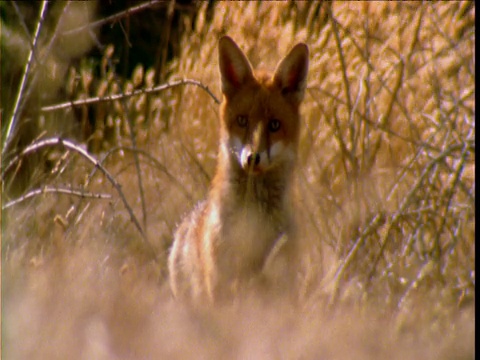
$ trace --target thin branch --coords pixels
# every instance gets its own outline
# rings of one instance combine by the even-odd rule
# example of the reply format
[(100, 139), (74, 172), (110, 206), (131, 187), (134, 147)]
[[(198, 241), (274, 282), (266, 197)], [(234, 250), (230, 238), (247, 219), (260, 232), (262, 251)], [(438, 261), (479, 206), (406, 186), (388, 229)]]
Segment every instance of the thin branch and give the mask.
[[(142, 210), (143, 228), (147, 232), (147, 217), (146, 206), (143, 188), (143, 184), (142, 175), (139, 162), (138, 156), (135, 152), (133, 155), (136, 169), (137, 171), (137, 178), (140, 196)], [(133, 121), (130, 115), (129, 107), (127, 103), (125, 98), (120, 98), (120, 104), (122, 108), (123, 116), (127, 123), (129, 130), (130, 139), (133, 147), (136, 148), (136, 136)], [(98, 49), (102, 52), (104, 52), (105, 48), (100, 42), (97, 37), (91, 29), (88, 30), (89, 34), (91, 38), (95, 43)], [(121, 94), (123, 94), (122, 86), (118, 76), (115, 71), (112, 71), (114, 81), (120, 90)], [(109, 66), (111, 70), (115, 68), (110, 57), (107, 57), (108, 66)], [(124, 33), (127, 38), (128, 43), (128, 35), (124, 32)], [(121, 23), (122, 32), (124, 30)]]
[[(373, 76), (379, 81), (382, 87), (377, 90), (379, 91), (383, 88), (392, 96), (392, 91), (387, 85), (385, 80), (377, 71), (375, 67), (367, 57), (366, 59), (363, 53), (362, 48), (356, 41), (350, 30), (344, 26), (335, 19), (335, 25), (339, 27), (357, 49), (360, 55), (363, 59), (371, 71)], [(392, 97), (402, 113), (409, 122), (412, 123), (412, 120), (406, 108), (401, 101), (396, 97)], [(397, 52), (386, 43), (387, 49), (397, 56), (400, 60), (401, 56)], [(371, 36), (370, 35), (370, 39), (375, 39), (378, 41), (384, 41)], [(398, 27), (405, 26), (402, 22)]]
[[(118, 151), (125, 151), (136, 152), (146, 158), (154, 164), (156, 169), (162, 172), (182, 193), (189, 201), (193, 201), (191, 194), (186, 190), (182, 183), (177, 180), (160, 161), (145, 151), (140, 149), (124, 146), (120, 146), (110, 149), (99, 161), (102, 165), (109, 156)], [(92, 179), (95, 173), (97, 168), (94, 168), (88, 177), (88, 182)]]
[(441, 218), (441, 222), (438, 228), (439, 229), (435, 237), (435, 247), (439, 257), (440, 257), (441, 253), (440, 241), (440, 237), (443, 232), (447, 219), (448, 212), (452, 201), (455, 190), (458, 184), (465, 166), (465, 163), (468, 156), (467, 145), (464, 149), (462, 152), (460, 160), (459, 160), (449, 187), (448, 186), (446, 190), (442, 197), (442, 198), (446, 198), (446, 202), (443, 213), (440, 218)]
[(25, 148), (21, 153), (13, 158), (5, 168), (2, 177), (2, 179), (12, 166), (22, 158), (31, 153), (35, 152), (44, 147), (53, 146), (62, 146), (78, 153), (102, 172), (114, 187), (117, 191), (122, 201), (130, 216), (131, 220), (154, 255), (156, 254), (152, 246), (149, 242), (140, 224), (126, 198), (121, 188), (121, 186), (112, 175), (99, 161), (80, 146), (68, 140), (60, 138), (49, 138), (34, 143)]
[(406, 300), (412, 292), (413, 290), (417, 289), (421, 281), (426, 278), (426, 276), (433, 272), (434, 266), (433, 260), (428, 260), (422, 267), (418, 273), (416, 279), (410, 283), (410, 284), (405, 292), (397, 304), (397, 310), (402, 310), (404, 304), (405, 304)]
[[(355, 110), (355, 114), (361, 117), (362, 120), (371, 126), (375, 129), (386, 133), (399, 139), (407, 143), (421, 147), (432, 151), (441, 152), (442, 150), (424, 141), (418, 141), (404, 136), (395, 132), (387, 127), (384, 121), (375, 122), (369, 119), (363, 114), (359, 110)], [(310, 87), (306, 90), (308, 90), (310, 94), (313, 91), (318, 91), (325, 95), (342, 104), (346, 106), (346, 101), (342, 99), (326, 90), (319, 87)], [(321, 103), (312, 93), (312, 98), (320, 105)]]
[(345, 174), (346, 176), (350, 173), (346, 164), (345, 159), (346, 157), (349, 161), (353, 170), (354, 174), (356, 174), (356, 162), (355, 158), (353, 154), (348, 147), (343, 138), (337, 113), (337, 108), (335, 107), (333, 112), (334, 126), (335, 127), (334, 131), (334, 135), (338, 142), (343, 156), (341, 157), (344, 168)]
[(20, 203), (30, 198), (47, 193), (55, 193), (76, 196), (83, 198), (98, 199), (111, 199), (111, 194), (97, 193), (87, 192), (82, 189), (76, 189), (48, 186), (48, 185), (41, 188), (35, 189), (22, 196), (17, 199), (11, 201), (2, 206), (2, 211), (10, 207)]
[[(52, 111), (67, 108), (73, 106), (79, 106), (99, 102), (107, 101), (124, 100), (129, 97), (137, 95), (146, 94), (162, 91), (174, 87), (188, 84), (198, 86), (207, 92), (214, 100), (218, 105), (220, 102), (210, 90), (207, 86), (196, 80), (188, 79), (183, 79), (171, 83), (167, 83), (150, 89), (142, 89), (136, 90), (130, 93), (110, 95), (106, 97), (100, 98), (99, 97), (80, 100), (42, 108), (42, 111)], [(141, 196), (144, 225), (145, 229), (147, 224), (146, 215), (146, 209), (143, 192), (143, 188), (137, 152), (133, 152), (139, 180), (140, 196)], [(135, 141), (133, 125), (128, 120), (133, 148), (136, 149), (136, 141)], [(124, 114), (129, 114), (126, 109), (127, 105), (123, 102), (122, 104), (124, 108)]]
[[(17, 16), (18, 16), (22, 30), (24, 31), (26, 38), (30, 38), (30, 33), (28, 28), (25, 22), (25, 19), (19, 7), (18, 6), (17, 2), (13, 1), (12, 0), (11, 4), (13, 7)], [(34, 48), (33, 43), (29, 42), (30, 49), (32, 52)], [(33, 55), (36, 61), (37, 60), (38, 61), (37, 57), (36, 59), (36, 54), (34, 53)]]
[(146, 3), (141, 4), (137, 6), (132, 7), (118, 13), (102, 19), (91, 23), (88, 23), (79, 27), (64, 32), (62, 35), (66, 36), (78, 33), (83, 31), (87, 29), (93, 29), (99, 27), (108, 23), (116, 21), (147, 9), (157, 4), (161, 4), (163, 2), (159, 0), (153, 0)]
[[(368, 279), (372, 279), (376, 271), (377, 265), (384, 252), (391, 231), (394, 225), (404, 213), (417, 191), (422, 188), (425, 179), (435, 167), (441, 163), (446, 157), (450, 156), (453, 152), (461, 150), (462, 152), (462, 159), (469, 147), (466, 142), (465, 144), (455, 144), (446, 149), (443, 153), (436, 157), (429, 163), (427, 165), (420, 176), (412, 187), (411, 191), (405, 196), (403, 201), (400, 205), (398, 209), (388, 222), (388, 224), (383, 232), (379, 253), (377, 255), (374, 261), (368, 277)], [(463, 169), (463, 162), (461, 162), (462, 166)]]
[(329, 8), (330, 14), (330, 18), (332, 22), (333, 31), (335, 38), (339, 57), (342, 71), (342, 77), (345, 89), (345, 93), (347, 101), (347, 106), (350, 117), (352, 114), (352, 104), (350, 90), (350, 84), (348, 78), (347, 72), (347, 68), (344, 56), (341, 42), (336, 20), (333, 16), (333, 12)]
[[(100, 20), (90, 23), (84, 25), (74, 29), (65, 32), (61, 35), (70, 35), (78, 33), (86, 29), (93, 29), (104, 25), (108, 23), (114, 22), (134, 14), (150, 8), (161, 6), (167, 6), (167, 3), (163, 0), (152, 0), (147, 2), (130, 8)], [(175, 9), (182, 10), (190, 10), (192, 6), (177, 4), (175, 4)]]
[(169, 46), (170, 37), (171, 33), (172, 21), (174, 13), (174, 9), (176, 2), (175, 0), (169, 0), (168, 7), (166, 13), (166, 18), (163, 25), (162, 34), (163, 32), (162, 39), (160, 43), (161, 48), (158, 49), (156, 53), (155, 72), (155, 83), (162, 82), (165, 80), (165, 65), (166, 65)]
[(357, 174), (358, 168), (358, 164), (356, 159), (354, 155), (354, 126), (354, 112), (355, 110), (352, 103), (350, 85), (347, 72), (347, 67), (340, 38), (339, 31), (337, 26), (337, 22), (333, 15), (333, 11), (329, 7), (329, 13), (331, 21), (336, 44), (341, 67), (342, 78), (345, 90), (345, 94), (349, 119), (348, 118), (349, 125), (350, 145), (350, 149), (347, 147), (344, 148), (350, 152), (348, 157), (351, 161), (351, 166), (352, 164), (354, 174)]
[(385, 112), (382, 116), (382, 117), (385, 122), (389, 120), (392, 113), (393, 107), (393, 106), (396, 102), (397, 96), (404, 82), (404, 77), (405, 65), (406, 65), (402, 58), (400, 59), (398, 64), (400, 69), (399, 68), (399, 73), (397, 79), (397, 80), (392, 91), (389, 103)]
[[(42, 54), (44, 55), (39, 58), (35, 57), (35, 64), (36, 68), (44, 66), (46, 60), (51, 54), (51, 50), (53, 46), (56, 42), (59, 33), (58, 29), (62, 27), (65, 17), (65, 15), (69, 9), (70, 1), (66, 1), (64, 6), (56, 24), (55, 30), (47, 45), (42, 47)], [(29, 81), (28, 86), (25, 91), (21, 101), (20, 108), (22, 108), (30, 97), (30, 95), (35, 89), (39, 89), (36, 86), (40, 73), (39, 71), (34, 71), (32, 75), (31, 81)]]
[(38, 22), (35, 30), (31, 48), (29, 53), (20, 84), (14, 106), (11, 118), (7, 126), (4, 145), (2, 151), (2, 156), (8, 147), (9, 143), (11, 139), (11, 134), (15, 127), (17, 118), (20, 112), (20, 104), (25, 88), (36, 49), (41, 28), (45, 19), (45, 15), (48, 1), (44, 0), (41, 5)]
[[(365, 170), (365, 157), (369, 156), (369, 167), (376, 157), (377, 152), (380, 147), (382, 140), (382, 136), (378, 136), (375, 145), (370, 148), (370, 143), (373, 142), (369, 124), (365, 123), (364, 125), (360, 124), (362, 134), (361, 135), (360, 152), (362, 155), (361, 162), (361, 167)], [(365, 91), (363, 99), (363, 109), (366, 118), (370, 118), (371, 114), (370, 113), (371, 108), (370, 104), (375, 100), (371, 96), (371, 69), (367, 64), (366, 69), (366, 73), (361, 81), (364, 83)], [(371, 55), (370, 34), (370, 4), (368, 4), (366, 10), (365, 19), (363, 22), (363, 30), (365, 39), (364, 48), (362, 54), (366, 62), (370, 62)]]
[(334, 279), (333, 292), (329, 304), (331, 306), (335, 303), (337, 299), (339, 294), (339, 290), (340, 282), (342, 278), (345, 271), (355, 257), (358, 251), (364, 242), (367, 236), (369, 235), (385, 222), (385, 214), (381, 213), (377, 213), (375, 216), (357, 239), (344, 260), (338, 268), (335, 274)]
[(138, 95), (156, 93), (171, 88), (183, 85), (194, 85), (199, 87), (208, 93), (217, 104), (220, 104), (220, 100), (214, 95), (208, 87), (199, 81), (191, 79), (182, 79), (176, 81), (170, 82), (148, 89), (139, 89), (129, 93), (108, 95), (103, 97), (96, 97), (90, 98), (67, 102), (59, 104), (42, 107), (40, 111), (45, 112), (55, 111), (72, 107), (87, 105), (95, 103), (120, 100)]
[(190, 151), (188, 147), (184, 145), (183, 139), (180, 143), (182, 150), (184, 151), (197, 167), (207, 182), (211, 182), (211, 177), (209, 174), (202, 165), (197, 156)]
[[(143, 227), (144, 231), (147, 231), (147, 217), (146, 204), (143, 185), (143, 179), (139, 161), (138, 154), (134, 152), (133, 154), (136, 170), (141, 203), (142, 211)], [(129, 116), (129, 107), (126, 101), (126, 98), (121, 98), (120, 103), (122, 107), (123, 112), (123, 116), (128, 124), (130, 138), (133, 148), (137, 148), (136, 141), (135, 127), (131, 116)], [(106, 49), (99, 41), (93, 31), (89, 31), (89, 35), (96, 44), (97, 48), (102, 51)], [(119, 89), (122, 89), (121, 83), (119, 79), (117, 74), (113, 71), (113, 77)], [(106, 58), (111, 69), (115, 68), (110, 57)], [(123, 90), (121, 90), (121, 91), (123, 95)]]

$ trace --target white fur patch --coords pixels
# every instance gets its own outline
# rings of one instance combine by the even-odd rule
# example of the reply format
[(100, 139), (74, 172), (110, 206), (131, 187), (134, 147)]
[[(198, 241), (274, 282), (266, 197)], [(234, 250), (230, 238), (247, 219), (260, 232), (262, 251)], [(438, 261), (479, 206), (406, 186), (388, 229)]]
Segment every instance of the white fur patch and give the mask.
[(273, 163), (277, 157), (282, 156), (286, 148), (283, 142), (280, 141), (273, 144), (270, 149), (270, 157), (272, 161)]
[(238, 137), (234, 136), (232, 137), (231, 137), (229, 145), (229, 150), (228, 148), (229, 153), (233, 153), (236, 157), (239, 163), (242, 164), (242, 157), (241, 159), (243, 148), (244, 150), (244, 145), (241, 140)]
[[(286, 146), (282, 141), (278, 141), (271, 146), (269, 153), (265, 150), (259, 153), (260, 157), (260, 161), (258, 165), (259, 168), (266, 169), (270, 166), (274, 164), (279, 160), (284, 159), (291, 159), (294, 155), (294, 154), (290, 146)], [(234, 153), (238, 161), (243, 168), (248, 168), (248, 157), (252, 154), (252, 150), (250, 145), (244, 143), (237, 137), (233, 136), (230, 141), (230, 148), (229, 146), (230, 153)]]
[(271, 146), (269, 154), (268, 155), (266, 151), (261, 153), (261, 165), (264, 158), (266, 166), (273, 165), (281, 161), (287, 160), (293, 158), (294, 154), (290, 146), (286, 146), (282, 141), (278, 141)]

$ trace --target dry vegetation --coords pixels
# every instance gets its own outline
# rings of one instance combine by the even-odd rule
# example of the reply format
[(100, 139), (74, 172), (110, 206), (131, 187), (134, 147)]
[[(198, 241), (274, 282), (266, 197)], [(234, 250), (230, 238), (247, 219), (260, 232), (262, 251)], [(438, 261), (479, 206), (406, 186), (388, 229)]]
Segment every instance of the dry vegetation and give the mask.
[[(42, 27), (25, 92), (20, 95), (26, 104), (17, 121), (9, 148), (2, 147), (2, 355), (7, 359), (233, 358), (244, 359), (474, 359), (475, 225), (475, 128), (474, 77), (475, 7), (473, 2), (384, 2), (284, 3), (216, 3), (211, 21), (206, 21), (206, 3), (202, 4), (194, 27), (182, 38), (182, 55), (171, 64), (169, 82), (184, 78), (199, 80), (219, 97), (217, 37), (226, 33), (236, 39), (254, 65), (270, 68), (299, 40), (309, 44), (311, 55), (308, 89), (302, 111), (304, 120), (298, 177), (298, 212), (310, 250), (305, 255), (305, 289), (301, 306), (293, 308), (279, 299), (250, 299), (219, 309), (192, 310), (171, 300), (166, 281), (165, 261), (174, 228), (184, 213), (205, 196), (215, 166), (219, 107), (209, 93), (199, 86), (181, 85), (150, 94), (54, 110), (45, 107), (55, 103), (151, 88), (155, 73), (139, 65), (129, 81), (120, 79), (113, 70), (113, 49), (106, 46), (99, 75), (86, 60), (68, 68), (67, 61), (94, 44), (87, 31), (76, 33), (73, 38), (61, 34), (88, 21), (83, 2), (72, 2), (64, 12), (57, 10), (59, 25)], [(16, 52), (24, 68), (30, 48), (22, 29), (4, 29), (1, 34), (7, 56)], [(2, 84), (2, 100), (15, 98), (19, 84)], [(2, 133), (14, 106), (2, 103)]]

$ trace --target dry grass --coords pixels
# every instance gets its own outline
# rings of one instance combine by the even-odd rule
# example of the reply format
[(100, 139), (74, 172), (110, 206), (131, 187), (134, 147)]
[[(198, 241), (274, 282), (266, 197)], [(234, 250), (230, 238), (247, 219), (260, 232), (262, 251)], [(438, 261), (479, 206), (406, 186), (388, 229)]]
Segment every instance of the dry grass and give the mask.
[[(8, 163), (27, 146), (19, 142), (2, 156), (2, 205), (43, 186), (66, 187), (113, 195), (109, 201), (55, 193), (30, 198), (2, 210), (2, 354), (9, 359), (43, 358), (47, 359), (188, 358), (465, 359), (474, 359), (475, 223), (475, 124), (474, 79), (475, 5), (468, 2), (420, 2), (322, 3), (217, 3), (210, 23), (206, 21), (206, 4), (202, 5), (194, 28), (181, 41), (182, 56), (171, 64), (170, 79), (189, 78), (199, 80), (220, 96), (216, 47), (218, 37), (226, 32), (236, 40), (255, 66), (270, 68), (299, 40), (310, 46), (311, 60), (307, 95), (302, 110), (304, 120), (298, 178), (298, 212), (309, 249), (305, 256), (305, 291), (302, 305), (295, 309), (278, 299), (249, 298), (229, 308), (193, 310), (171, 300), (166, 281), (165, 260), (176, 224), (205, 195), (216, 164), (218, 106), (207, 92), (196, 86), (178, 86), (156, 94), (134, 96), (121, 101), (97, 103), (90, 107), (49, 112), (40, 109), (55, 102), (116, 93), (153, 86), (154, 71), (139, 67), (128, 82), (117, 79), (111, 67), (112, 49), (106, 48), (100, 78), (85, 61), (69, 70), (58, 55), (61, 42), (55, 43), (43, 66), (35, 65), (31, 74), (39, 74), (43, 85), (33, 84), (30, 96), (36, 105), (23, 113), (16, 133), (33, 131), (30, 139), (59, 136), (78, 139), (92, 115), (96, 122), (87, 146), (119, 184), (146, 237), (137, 230), (116, 188), (77, 151), (59, 146), (42, 146), (5, 170)], [(12, 37), (4, 49), (27, 54), (30, 47)], [(2, 103), (2, 122), (11, 108)], [(142, 200), (136, 163), (141, 167)], [(50, 39), (45, 35), (39, 48), (44, 50)], [(5, 90), (12, 99), (17, 87)], [(72, 17), (79, 5), (69, 4)], [(60, 26), (46, 34), (61, 34)], [(55, 95), (60, 87), (67, 98)], [(132, 145), (132, 128), (137, 146)]]

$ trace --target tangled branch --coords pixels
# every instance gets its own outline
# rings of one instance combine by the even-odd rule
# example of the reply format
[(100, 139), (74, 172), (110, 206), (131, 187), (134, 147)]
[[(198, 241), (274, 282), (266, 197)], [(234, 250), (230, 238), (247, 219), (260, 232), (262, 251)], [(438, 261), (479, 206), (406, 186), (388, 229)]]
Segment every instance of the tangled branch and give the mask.
[(52, 146), (62, 146), (71, 150), (79, 154), (102, 172), (114, 187), (118, 193), (122, 201), (130, 216), (131, 220), (141, 235), (144, 241), (153, 253), (156, 254), (137, 218), (134, 213), (123, 192), (121, 186), (111, 173), (93, 156), (90, 154), (79, 145), (67, 140), (60, 138), (49, 138), (34, 143), (27, 147), (10, 161), (5, 168), (2, 175), (2, 180), (4, 180), (5, 175), (13, 166), (16, 163), (22, 158), (37, 151), (42, 148)]

